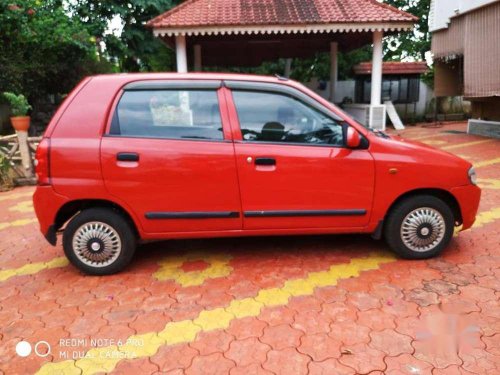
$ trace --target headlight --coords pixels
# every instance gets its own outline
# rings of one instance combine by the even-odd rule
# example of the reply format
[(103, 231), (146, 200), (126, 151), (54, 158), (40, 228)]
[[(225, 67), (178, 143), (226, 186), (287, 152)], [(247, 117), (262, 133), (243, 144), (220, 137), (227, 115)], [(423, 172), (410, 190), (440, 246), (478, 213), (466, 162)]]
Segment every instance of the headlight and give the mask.
[(468, 176), (471, 183), (471, 184), (476, 185), (477, 185), (477, 177), (476, 172), (474, 168), (475, 167), (471, 167), (468, 172)]

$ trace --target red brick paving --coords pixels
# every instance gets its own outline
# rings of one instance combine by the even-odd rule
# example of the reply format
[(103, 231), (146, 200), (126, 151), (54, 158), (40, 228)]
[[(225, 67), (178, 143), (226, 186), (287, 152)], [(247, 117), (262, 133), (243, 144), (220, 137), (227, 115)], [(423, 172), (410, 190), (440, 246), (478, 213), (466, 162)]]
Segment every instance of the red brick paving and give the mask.
[[(500, 218), (492, 222), (460, 234), (439, 258), (421, 262), (399, 260), (353, 278), (339, 281), (338, 285), (315, 289), (313, 295), (293, 298), (284, 306), (264, 307), (258, 316), (232, 320), (227, 329), (198, 333), (194, 342), (163, 346), (151, 357), (121, 360), (112, 373), (242, 374), (496, 374), (500, 373)], [(142, 246), (132, 266), (121, 274), (109, 277), (86, 277), (70, 266), (42, 270), (31, 275), (15, 276), (0, 282), (0, 373), (15, 374), (34, 373), (47, 361), (59, 362), (60, 338), (95, 338), (124, 339), (132, 335), (162, 330), (167, 322), (195, 318), (203, 310), (227, 306), (231, 300), (253, 297), (263, 288), (281, 287), (286, 280), (306, 277), (309, 272), (325, 270), (331, 264), (348, 262), (352, 258), (387, 249), (384, 243), (371, 240), (368, 236), (317, 236), (313, 237), (196, 240), (164, 242)], [(233, 271), (228, 277), (207, 280), (200, 286), (183, 287), (173, 280), (159, 281), (152, 276), (159, 268), (158, 262), (166, 257), (201, 252), (230, 254)], [(35, 221), (23, 225), (0, 229), (0, 270), (14, 269), (30, 263), (45, 262), (64, 255), (60, 245), (51, 248), (39, 233)], [(404, 131), (403, 136), (443, 142), (435, 146), (442, 147), (476, 141), (483, 138), (460, 134), (442, 133), (443, 130), (464, 130), (466, 125), (459, 123), (436, 129), (417, 127)], [(21, 202), (29, 201), (30, 187), (0, 194), (0, 224), (34, 217), (34, 213), (8, 210)], [(500, 157), (499, 140), (450, 150), (476, 163)], [(15, 345), (22, 339), (32, 342), (46, 339), (52, 346), (52, 354), (43, 359), (33, 355), (23, 359), (15, 354)], [(500, 207), (500, 189), (484, 189), (480, 211), (485, 212)], [(500, 180), (500, 163), (478, 168), (479, 178)], [(185, 262), (182, 267), (185, 272), (201, 271), (208, 266), (204, 260)], [(85, 343), (77, 349), (84, 352), (91, 347)], [(23, 195), (16, 198), (2, 199), (13, 194)]]

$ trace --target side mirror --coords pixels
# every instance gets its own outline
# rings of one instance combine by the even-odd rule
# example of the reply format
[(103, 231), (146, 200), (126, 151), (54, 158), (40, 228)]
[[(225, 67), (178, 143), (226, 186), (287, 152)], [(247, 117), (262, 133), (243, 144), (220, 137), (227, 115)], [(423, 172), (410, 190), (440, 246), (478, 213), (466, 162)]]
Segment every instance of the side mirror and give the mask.
[(348, 125), (347, 132), (346, 141), (347, 147), (351, 149), (355, 149), (359, 147), (361, 143), (361, 138), (359, 134), (353, 127), (349, 126)]

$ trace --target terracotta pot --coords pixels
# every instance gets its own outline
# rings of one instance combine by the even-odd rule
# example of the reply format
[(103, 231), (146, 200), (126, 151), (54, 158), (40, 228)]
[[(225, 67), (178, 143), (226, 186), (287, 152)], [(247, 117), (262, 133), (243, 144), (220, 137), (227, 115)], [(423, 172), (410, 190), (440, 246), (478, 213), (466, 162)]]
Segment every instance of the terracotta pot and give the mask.
[(17, 131), (26, 131), (29, 129), (30, 125), (30, 117), (28, 116), (18, 116), (14, 117), (10, 117), (13, 128)]

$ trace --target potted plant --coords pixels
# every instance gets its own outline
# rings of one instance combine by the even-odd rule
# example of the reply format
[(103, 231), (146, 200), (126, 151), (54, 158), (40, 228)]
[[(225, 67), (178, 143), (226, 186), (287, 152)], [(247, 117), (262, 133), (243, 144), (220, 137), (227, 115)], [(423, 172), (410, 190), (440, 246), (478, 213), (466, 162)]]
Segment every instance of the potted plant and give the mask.
[(4, 96), (10, 104), (12, 114), (11, 121), (13, 128), (17, 131), (27, 131), (30, 125), (30, 117), (26, 115), (31, 108), (25, 96), (21, 94), (19, 95), (9, 92), (4, 92)]
[(9, 160), (5, 156), (0, 154), (0, 192), (3, 191), (7, 191), (12, 189), (13, 187), (13, 180), (11, 174), (11, 166)]

